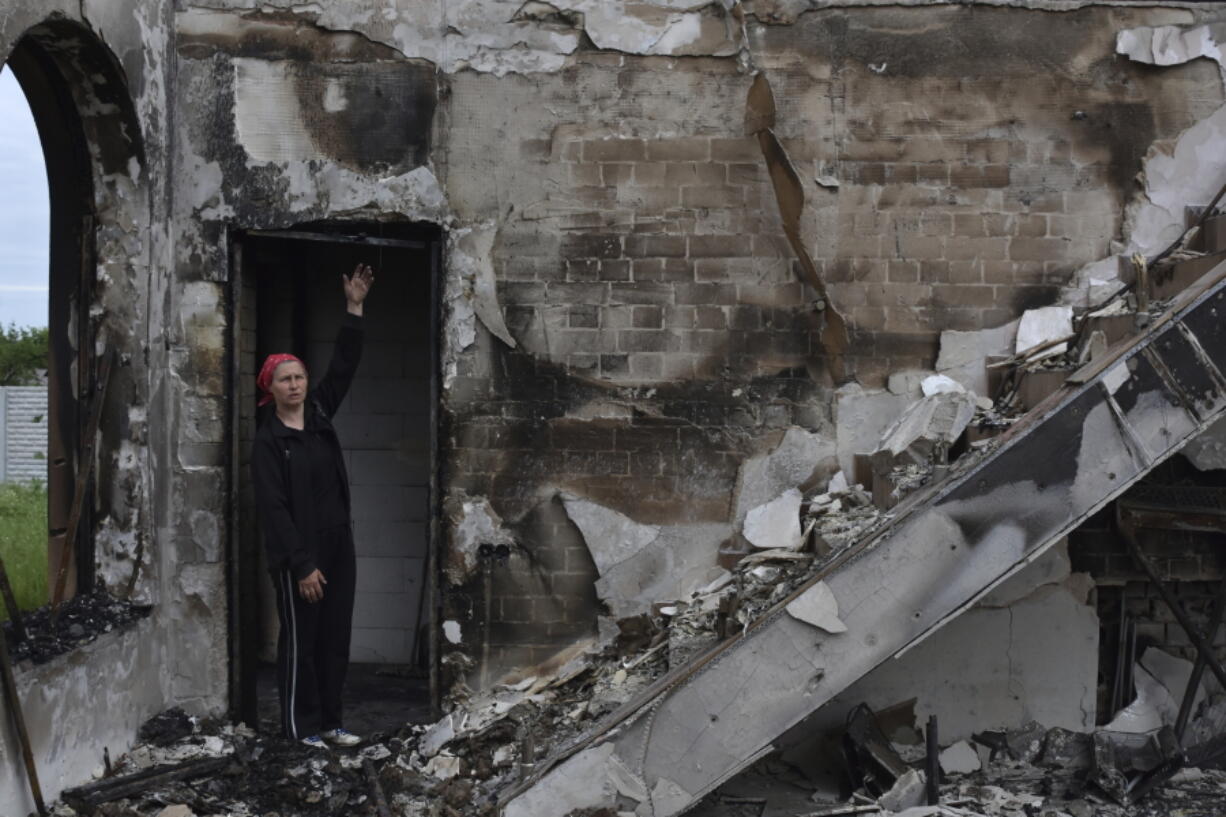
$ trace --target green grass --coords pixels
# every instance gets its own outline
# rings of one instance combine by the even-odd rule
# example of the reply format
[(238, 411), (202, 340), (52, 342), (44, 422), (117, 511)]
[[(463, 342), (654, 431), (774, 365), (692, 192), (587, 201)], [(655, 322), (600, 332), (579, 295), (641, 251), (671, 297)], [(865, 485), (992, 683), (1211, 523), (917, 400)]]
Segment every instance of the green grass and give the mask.
[[(34, 609), (47, 603), (47, 494), (44, 484), (33, 482), (29, 483), (0, 483), (0, 550), (19, 608)], [(0, 602), (0, 622), (8, 618), (4, 605)]]

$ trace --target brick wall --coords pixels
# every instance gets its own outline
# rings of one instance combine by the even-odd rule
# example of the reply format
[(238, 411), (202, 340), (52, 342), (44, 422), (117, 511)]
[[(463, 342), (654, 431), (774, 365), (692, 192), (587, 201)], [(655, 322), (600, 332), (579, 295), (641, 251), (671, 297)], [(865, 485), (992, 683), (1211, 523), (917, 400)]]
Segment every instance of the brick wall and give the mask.
[[(757, 141), (744, 134), (745, 100), (752, 78), (732, 60), (659, 58), (580, 50), (557, 74), (496, 77), (467, 71), (448, 77), (447, 134), (436, 155), (452, 208), (462, 217), (499, 223), (493, 257), (499, 298), (518, 348), (510, 350), (486, 334), (459, 360), (446, 400), (444, 488), (486, 497), (520, 537), (522, 549), (507, 566), (491, 568), (491, 605), (476, 579), (448, 596), (445, 613), (488, 634), (486, 652), (505, 667), (520, 644), (537, 656), (592, 630), (598, 607), (583, 582), (596, 576), (574, 531), (553, 505), (560, 490), (574, 492), (647, 523), (727, 521), (738, 465), (790, 424), (829, 434), (830, 383), (811, 306), (815, 294), (800, 283)], [(1194, 64), (1159, 72), (1112, 57), (1117, 30), (1150, 20), (1143, 11), (1093, 9), (1057, 14), (1005, 8), (853, 8), (801, 15), (795, 25), (753, 27), (754, 64), (770, 79), (778, 110), (776, 130), (806, 191), (803, 237), (851, 330), (853, 372), (865, 387), (881, 386), (891, 371), (932, 365), (941, 330), (997, 326), (1051, 300), (1079, 266), (1109, 254), (1142, 157), (1156, 139), (1172, 137), (1222, 104), (1221, 82), (1213, 66)], [(560, 590), (550, 577), (560, 570), (575, 590)]]

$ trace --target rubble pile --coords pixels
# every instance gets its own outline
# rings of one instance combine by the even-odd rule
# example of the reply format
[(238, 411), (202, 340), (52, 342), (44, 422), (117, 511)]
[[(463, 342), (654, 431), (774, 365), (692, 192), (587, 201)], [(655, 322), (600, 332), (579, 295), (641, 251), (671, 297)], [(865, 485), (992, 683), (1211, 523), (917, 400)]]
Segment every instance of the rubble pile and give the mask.
[(27, 638), (21, 640), (15, 639), (11, 622), (3, 623), (11, 657), (14, 663), (27, 660), (39, 665), (88, 643), (105, 633), (125, 627), (148, 615), (150, 608), (129, 604), (100, 591), (92, 594), (76, 596), (62, 603), (57, 622), (52, 623), (50, 605), (21, 615)]

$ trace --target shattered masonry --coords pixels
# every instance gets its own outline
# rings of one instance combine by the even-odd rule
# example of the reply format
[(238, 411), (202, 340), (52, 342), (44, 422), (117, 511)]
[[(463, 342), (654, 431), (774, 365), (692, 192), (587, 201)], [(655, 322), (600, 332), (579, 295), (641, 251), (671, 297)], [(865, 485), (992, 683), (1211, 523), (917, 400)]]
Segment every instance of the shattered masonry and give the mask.
[[(1127, 258), (1157, 255), (1226, 181), (1220, 3), (1189, 7), (827, 4), (800, 0), (657, 0), (298, 2), (91, 0), (75, 5), (11, 0), (0, 15), (0, 54), (17, 70), (51, 66), (43, 107), (59, 81), (79, 116), (81, 177), (91, 179), (90, 222), (88, 284), (51, 305), (67, 354), (113, 352), (118, 363), (104, 411), (91, 527), (99, 586), (153, 610), (134, 627), (18, 675), (46, 787), (53, 796), (132, 744), (138, 723), (175, 704), (198, 716), (233, 706), (234, 565), (245, 542), (241, 447), (233, 436), (251, 392), (231, 366), (261, 343), (252, 270), (264, 263), (258, 232), (356, 226), (428, 243), (437, 260), (437, 359), (425, 375), (439, 391), (434, 446), (435, 494), (397, 494), (383, 506), (416, 504), (437, 523), (429, 576), (424, 551), (407, 561), (424, 593), (439, 694), (479, 693), (566, 650), (607, 641), (614, 618), (660, 615), (660, 604), (722, 593), (736, 563), (746, 583), (783, 588), (821, 558), (835, 558), (957, 455), (964, 432), (1000, 421), (998, 367), (1028, 351), (1026, 315), (1081, 319), (1136, 275)], [(858, 622), (833, 578), (791, 601), (763, 634), (853, 644)], [(612, 785), (679, 808), (709, 783), (654, 766), (649, 786), (602, 744), (565, 762), (613, 768)], [(1014, 600), (1041, 619), (1058, 605), (1097, 638), (1093, 597), (1062, 579)], [(8, 734), (0, 745), (0, 811), (31, 809)], [(1017, 405), (1029, 409), (1068, 374), (1026, 357)], [(1102, 342), (1069, 342), (1069, 350), (1099, 361), (1133, 314), (1096, 317)], [(1158, 453), (1156, 405), (1138, 404), (1132, 418), (1141, 450)], [(677, 664), (719, 640), (705, 630), (659, 649)], [(1221, 463), (1220, 432), (1192, 442), (1190, 461), (1209, 468)], [(903, 646), (883, 638), (872, 653), (849, 650), (857, 675)], [(744, 625), (769, 607), (700, 612)], [(1200, 557), (1186, 579), (1216, 580), (1219, 568)], [(1108, 549), (1078, 551), (1075, 535), (1069, 559), (1116, 558)], [(1114, 415), (1106, 402), (1091, 429), (1107, 435)], [(748, 743), (720, 760), (728, 770), (748, 759)], [(1102, 487), (1073, 482), (1080, 508)], [(918, 616), (960, 608), (915, 602)], [(999, 627), (987, 600), (972, 615)], [(813, 682), (831, 696), (847, 678)], [(1175, 294), (1195, 279), (1160, 282)], [(1035, 708), (1004, 715), (1017, 727)], [(81, 258), (59, 262), (79, 278)], [(1036, 488), (1037, 516), (1051, 508)]]

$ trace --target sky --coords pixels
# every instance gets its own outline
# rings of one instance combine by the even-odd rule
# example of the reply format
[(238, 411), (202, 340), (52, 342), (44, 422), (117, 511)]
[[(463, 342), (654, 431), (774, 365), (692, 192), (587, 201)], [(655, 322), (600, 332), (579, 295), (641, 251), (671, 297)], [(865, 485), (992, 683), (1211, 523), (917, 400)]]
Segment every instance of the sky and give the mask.
[(44, 161), (32, 115), (20, 87), (9, 69), (0, 66), (0, 326), (46, 326), (48, 299), (48, 243), (49, 203)]

